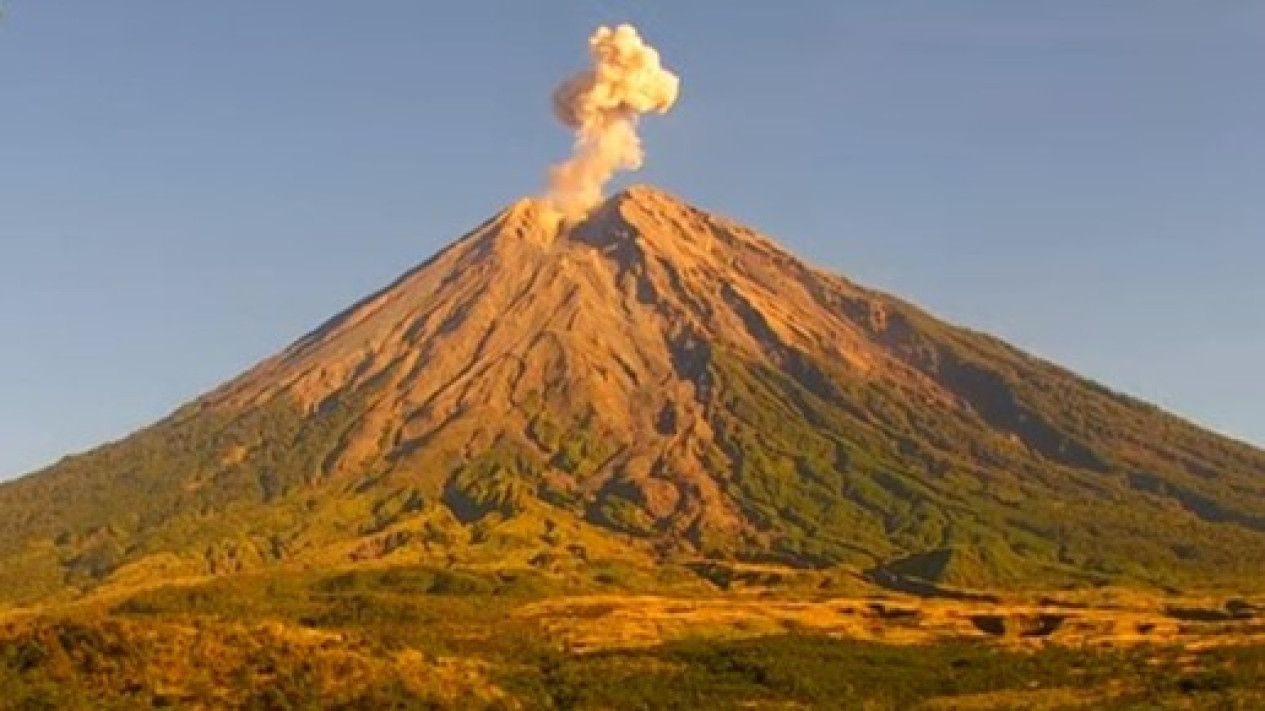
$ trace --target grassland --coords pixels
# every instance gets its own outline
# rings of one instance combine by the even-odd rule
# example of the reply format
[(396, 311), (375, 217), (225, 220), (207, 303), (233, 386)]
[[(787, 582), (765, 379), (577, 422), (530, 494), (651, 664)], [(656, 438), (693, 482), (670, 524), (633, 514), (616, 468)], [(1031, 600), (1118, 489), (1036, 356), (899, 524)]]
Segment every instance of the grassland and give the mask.
[[(561, 580), (539, 571), (484, 571), (408, 566), (240, 576), (118, 593), (74, 605), (0, 616), (0, 709), (132, 709), (136, 708), (351, 709), (587, 709), (790, 708), (803, 709), (1200, 708), (1253, 709), (1265, 704), (1265, 625), (1259, 620), (1260, 600), (1206, 598), (1177, 601), (1103, 590), (1091, 604), (1083, 594), (1041, 599), (935, 601), (888, 594), (838, 598), (791, 588), (750, 587), (655, 596), (615, 582), (599, 595), (568, 595)], [(1042, 627), (1042, 615), (1064, 617), (1055, 630)]]
[(1265, 451), (1212, 433), (986, 336), (941, 322), (913, 306), (812, 268), (756, 232), (644, 188), (627, 192), (566, 234), (546, 229), (523, 202), (267, 361), (146, 429), (0, 487), (0, 706), (24, 709), (131, 708), (481, 708), (566, 709), (755, 708), (1261, 708), (1265, 576)]

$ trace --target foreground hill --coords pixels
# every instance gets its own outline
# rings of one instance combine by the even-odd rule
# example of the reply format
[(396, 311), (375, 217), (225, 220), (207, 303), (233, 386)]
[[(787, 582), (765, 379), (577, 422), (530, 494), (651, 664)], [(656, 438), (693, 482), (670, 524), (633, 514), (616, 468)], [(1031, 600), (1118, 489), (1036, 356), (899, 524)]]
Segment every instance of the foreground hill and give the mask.
[(1121, 582), (1171, 587), (1209, 584), (1259, 589), (1265, 562), (1265, 453), (1111, 391), (984, 335), (945, 324), (908, 304), (806, 265), (764, 236), (649, 188), (635, 188), (613, 198), (581, 225), (561, 225), (531, 200), (519, 203), (281, 353), (146, 430), (0, 488), (0, 600), (18, 602), (185, 576), (214, 576), (273, 566), (336, 566), (368, 561), (531, 567), (556, 572), (621, 568), (650, 577), (665, 560), (711, 571), (706, 560), (737, 560), (805, 567), (847, 566), (891, 586), (1033, 587)]

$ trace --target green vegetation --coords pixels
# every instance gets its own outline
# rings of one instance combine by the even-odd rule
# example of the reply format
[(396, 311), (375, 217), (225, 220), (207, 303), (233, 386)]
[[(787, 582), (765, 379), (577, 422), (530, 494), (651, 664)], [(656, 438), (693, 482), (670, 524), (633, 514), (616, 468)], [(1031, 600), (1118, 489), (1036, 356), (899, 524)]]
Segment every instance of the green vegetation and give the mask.
[(1176, 648), (1144, 646), (1125, 650), (1044, 648), (1026, 652), (965, 640), (918, 646), (892, 646), (797, 633), (744, 639), (693, 637), (646, 649), (618, 649), (577, 653), (533, 618), (514, 612), (525, 602), (555, 592), (534, 587), (530, 577), (406, 568), (247, 578), (193, 587), (175, 586), (138, 594), (105, 611), (88, 610), (0, 623), (0, 709), (123, 709), (203, 706), (252, 709), (403, 709), (430, 708), (637, 709), (744, 708), (889, 709), (950, 708), (969, 701), (971, 708), (1059, 709), (1078, 705), (1098, 709), (1259, 708), (1265, 698), (1258, 681), (1265, 676), (1265, 648), (1214, 648), (1194, 653)]
[[(887, 646), (803, 635), (789, 635), (734, 642), (690, 640), (643, 653), (611, 652), (580, 657), (547, 659), (539, 668), (544, 672), (543, 692), (559, 709), (724, 709), (796, 707), (818, 709), (917, 709), (933, 702), (967, 696), (987, 698), (990, 694), (1008, 708), (1047, 708), (1041, 700), (1091, 700), (1093, 708), (1104, 710), (1179, 707), (1248, 709), (1265, 698), (1255, 686), (1265, 671), (1265, 649), (1223, 649), (1201, 656), (1198, 670), (1181, 671), (1175, 651), (1150, 649), (1127, 652), (1085, 652), (1050, 648), (1034, 653), (1010, 652), (962, 642), (918, 647)], [(1042, 692), (1050, 689), (1064, 691), (1051, 695)]]
[[(168, 708), (319, 709), (1045, 709), (1265, 709), (1265, 648), (1254, 646), (1265, 604), (1252, 594), (1265, 588), (1265, 452), (1211, 433), (986, 337), (939, 321), (911, 306), (812, 269), (751, 231), (641, 188), (624, 194), (572, 233), (548, 231), (524, 203), (251, 373), (137, 434), (0, 487), (0, 710)], [(1189, 592), (1159, 599), (1137, 589)]]
[[(756, 366), (721, 350), (712, 357), (711, 372), (722, 407), (713, 418), (720, 445), (733, 467), (730, 491), (760, 530), (771, 533), (754, 548), (740, 547), (741, 555), (814, 565), (840, 563), (874, 567), (877, 578), (988, 588), (1095, 585), (1116, 581), (1170, 588), (1216, 581), (1249, 587), (1260, 584), (1258, 572), (1265, 563), (1265, 541), (1244, 515), (1226, 513), (1217, 520), (1181, 512), (1172, 500), (1128, 494), (1130, 468), (1097, 455), (1098, 443), (1066, 446), (1058, 457), (1024, 441), (1022, 433), (1009, 438), (977, 423), (970, 411), (915, 403), (893, 383), (859, 381), (799, 353), (785, 356), (797, 366), (780, 370)], [(1235, 468), (1252, 450), (1229, 448), (1235, 457), (1206, 467), (1224, 474), (1200, 482), (1201, 492), (1219, 491), (1217, 501), (1235, 502), (1238, 487), (1247, 486), (1245, 471)], [(1030, 410), (1014, 401), (1005, 407), (1031, 428), (1056, 406), (1040, 399)], [(967, 344), (997, 350), (979, 358), (1015, 360), (1027, 358), (981, 337)], [(1028, 360), (1015, 366), (1062, 381), (1072, 376)], [(1019, 379), (999, 391), (1026, 396), (1035, 386)], [(1081, 384), (1080, 390), (1119, 406), (1100, 391)], [(916, 567), (910, 561), (935, 560), (937, 565)], [(962, 392), (982, 397), (980, 388), (965, 387)], [(1149, 411), (1161, 423), (1169, 416)], [(1157, 462), (1151, 471), (1171, 471)], [(886, 327), (902, 320), (890, 315)]]
[(508, 212), (430, 263), (241, 379), (134, 435), (0, 487), (0, 604), (51, 603), (161, 581), (347, 563), (479, 564), (563, 571), (598, 562), (639, 566), (637, 586), (657, 579), (657, 565), (777, 563), (812, 571), (842, 566), (867, 571), (870, 580), (895, 589), (943, 592), (945, 588), (1014, 589), (1131, 585), (1154, 589), (1261, 589), (1265, 564), (1265, 453), (1192, 425), (978, 333), (953, 327), (895, 299), (814, 270), (751, 231), (641, 188), (614, 201), (580, 238), (540, 252), (521, 238), (540, 229), (522, 210)]
[(450, 481), (445, 494), (445, 502), (463, 522), (475, 522), (492, 513), (507, 517), (520, 512), (536, 488), (529, 476), (541, 469), (541, 464), (527, 453), (503, 447), (488, 452), (460, 466)]
[[(718, 348), (703, 362), (716, 404), (709, 415), (716, 439), (701, 455), (749, 523), (740, 533), (691, 529), (688, 540), (710, 556), (816, 567), (840, 564), (873, 570), (873, 580), (905, 589), (926, 584), (998, 589), (1130, 583), (1169, 589), (1211, 584), (1253, 588), (1265, 563), (1265, 548), (1236, 467), (1253, 465), (1249, 455), (1228, 444), (1201, 450), (1188, 441), (1170, 463), (1148, 461), (1147, 474), (1109, 454), (1108, 437), (1123, 437), (1121, 425), (1093, 424), (1074, 454), (1088, 470), (1033, 453), (1032, 448), (980, 427), (969, 411), (913, 405), (894, 383), (858, 380), (804, 354), (786, 355), (795, 366), (775, 370)], [(334, 399), (306, 415), (280, 401), (235, 420), (191, 407), (125, 441), (64, 462), (39, 475), (0, 487), (0, 600), (20, 601), (70, 595), (110, 582), (255, 571), (303, 555), (344, 563), (339, 547), (356, 540), (355, 560), (423, 549), (431, 556), (464, 554), (465, 546), (485, 547), (484, 558), (538, 545), (503, 523), (521, 516), (544, 525), (544, 507), (559, 507), (558, 516), (597, 524), (586, 536), (606, 536), (608, 546), (628, 546), (622, 535), (661, 543), (666, 527), (648, 512), (644, 494), (625, 482), (610, 482), (588, 498), (579, 489), (620, 449), (590, 413), (556, 419), (531, 397), (526, 441), (501, 440), (468, 460), (429, 455), (430, 468), (410, 463), (406, 471), (392, 471), (386, 462), (349, 469), (339, 464), (344, 435), (353, 427), (360, 404)], [(1167, 414), (1123, 407), (1104, 393), (1014, 377), (1003, 389), (1028, 421), (1052, 422), (1058, 408), (1044, 399), (1076, 391), (1127, 425), (1136, 415), (1172, 430)], [(978, 372), (984, 359), (1025, 359), (986, 339), (944, 346), (935, 367)], [(542, 561), (571, 545), (589, 543), (554, 532)], [(898, 313), (887, 318), (888, 330), (903, 322)], [(1188, 468), (1226, 473), (1196, 476)]]

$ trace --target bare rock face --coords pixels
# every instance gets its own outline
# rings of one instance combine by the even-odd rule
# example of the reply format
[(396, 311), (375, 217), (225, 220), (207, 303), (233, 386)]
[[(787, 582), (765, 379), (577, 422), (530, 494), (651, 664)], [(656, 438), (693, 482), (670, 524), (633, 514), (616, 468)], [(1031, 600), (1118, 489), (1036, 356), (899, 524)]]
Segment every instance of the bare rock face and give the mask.
[[(1161, 585), (1208, 575), (1248, 579), (1265, 566), (1265, 453), (1200, 429), (986, 337), (941, 323), (910, 305), (808, 266), (768, 238), (649, 187), (621, 192), (581, 222), (563, 222), (537, 201), (521, 201), (276, 356), (133, 437), (0, 489), (0, 572), (25, 571), (42, 581), (64, 579), (63, 560), (91, 560), (98, 579), (148, 556), (222, 547), (225, 538), (245, 537), (244, 549), (302, 555), (403, 555), (424, 543), (427, 551), (510, 540), (488, 531), (494, 521), (522, 538), (526, 521), (548, 521), (550, 540), (559, 539), (563, 519), (615, 546), (643, 547), (662, 555), (742, 557), (809, 565), (849, 564), (934, 583), (1013, 585), (1140, 578)], [(106, 545), (83, 533), (108, 524), (116, 533)], [(887, 562), (950, 560), (923, 569)]]
[(691, 209), (654, 190), (639, 187), (617, 197), (582, 224), (562, 224), (534, 201), (520, 202), (384, 292), (350, 310), (292, 348), (204, 400), (207, 407), (234, 409), (285, 398), (316, 412), (331, 398), (350, 391), (371, 399), (332, 465), (335, 471), (353, 471), (372, 463), (438, 487), (445, 460), (469, 460), (490, 447), (519, 447), (551, 462), (559, 455), (558, 431), (581, 429), (607, 445), (581, 488), (593, 496), (612, 491), (641, 505), (657, 526), (735, 533), (742, 528), (740, 512), (725, 496), (705, 457), (721, 454), (709, 416), (709, 356), (717, 348), (776, 368), (795, 349), (815, 348), (834, 361), (870, 368), (853, 324), (822, 310), (813, 299), (818, 277), (805, 269), (788, 282), (781, 273), (794, 259), (764, 238)]

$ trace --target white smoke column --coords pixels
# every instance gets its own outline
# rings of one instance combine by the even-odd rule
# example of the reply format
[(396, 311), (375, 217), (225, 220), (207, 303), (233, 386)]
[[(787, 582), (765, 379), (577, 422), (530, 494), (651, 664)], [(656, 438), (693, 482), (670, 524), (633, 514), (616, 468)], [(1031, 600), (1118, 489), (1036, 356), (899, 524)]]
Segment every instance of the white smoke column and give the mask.
[(644, 42), (634, 27), (625, 24), (614, 28), (600, 27), (589, 40), (593, 68), (575, 76), (558, 87), (553, 96), (555, 113), (561, 122), (576, 130), (575, 152), (572, 158), (551, 168), (548, 200), (553, 208), (569, 218), (581, 217), (602, 200), (604, 186), (618, 170), (634, 170), (642, 167), (644, 155), (637, 131), (639, 115), (651, 112), (667, 113), (676, 102), (680, 84), (679, 78), (661, 66), (659, 53)]

